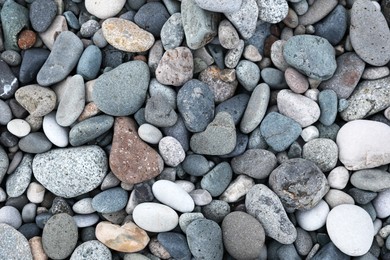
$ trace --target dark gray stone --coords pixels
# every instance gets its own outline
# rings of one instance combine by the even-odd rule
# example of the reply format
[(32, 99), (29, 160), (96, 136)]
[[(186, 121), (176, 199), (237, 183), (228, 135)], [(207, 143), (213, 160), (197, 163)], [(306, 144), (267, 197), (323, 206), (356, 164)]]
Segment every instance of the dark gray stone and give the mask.
[(340, 126), (336, 124), (333, 124), (329, 126), (326, 126), (321, 123), (318, 123), (315, 125), (319, 131), (319, 137), (321, 138), (325, 138), (330, 139), (334, 141), (336, 141), (337, 134), (340, 128)]
[(277, 251), (277, 256), (280, 258), (278, 259), (293, 260), (300, 260), (301, 258), (298, 254), (296, 249), (293, 244), (288, 244), (290, 245), (282, 245)]
[(79, 30), (81, 26), (80, 25), (78, 20), (75, 14), (71, 11), (65, 11), (63, 14), (63, 15), (65, 18), (69, 27), (76, 30)]
[(34, 223), (28, 223), (24, 224), (18, 228), (18, 231), (28, 240), (36, 236), (39, 236), (41, 233), (41, 229)]
[(210, 169), (209, 163), (207, 159), (202, 155), (196, 154), (189, 154), (184, 160), (182, 163), (182, 167), (185, 172), (193, 176), (202, 176), (207, 173)]
[(102, 135), (112, 128), (115, 119), (111, 116), (105, 115), (100, 115), (98, 116), (92, 117), (82, 121), (73, 126), (69, 134), (69, 141), (72, 146), (80, 146), (89, 142)]
[(181, 260), (190, 260), (191, 258), (191, 253), (185, 236), (181, 234), (173, 232), (163, 232), (165, 233), (160, 233), (157, 235), (157, 239), (159, 243), (163, 246), (174, 259)]
[(159, 37), (162, 28), (164, 24), (168, 19), (170, 15), (165, 7), (162, 3), (158, 2), (149, 2), (143, 5), (142, 5), (134, 17), (134, 22), (143, 29), (152, 33), (155, 37)]
[(347, 193), (352, 196), (352, 197), (357, 204), (366, 204), (372, 201), (378, 194), (376, 192), (361, 190), (363, 189), (354, 188), (350, 188)]
[(119, 187), (115, 187), (117, 188), (112, 188), (104, 191), (96, 195), (92, 200), (92, 206), (97, 212), (102, 213), (111, 213), (119, 211), (125, 208), (126, 205), (128, 200), (128, 192)]
[(0, 183), (1, 183), (4, 177), (7, 172), (9, 164), (9, 160), (8, 156), (6, 152), (3, 148), (4, 147), (0, 146)]
[(20, 150), (21, 150), (27, 153), (31, 153), (35, 154), (42, 153), (46, 152), (50, 150), (52, 146), (52, 144), (47, 138), (43, 132), (33, 132), (20, 139), (19, 143), (18, 143)]
[(247, 134), (243, 134), (242, 132), (237, 129), (236, 130), (236, 145), (232, 152), (229, 153), (225, 155), (221, 155), (221, 158), (229, 158), (241, 155), (243, 153), (244, 153), (247, 147), (249, 138)]
[(202, 211), (203, 215), (208, 219), (212, 220), (218, 223), (222, 222), (222, 221), (230, 212), (230, 206), (227, 202), (220, 200), (213, 200), (208, 204), (204, 206), (203, 205)]
[(175, 139), (179, 141), (184, 150), (184, 151), (188, 151), (189, 147), (189, 131), (188, 131), (182, 118), (179, 113), (176, 123), (173, 126), (164, 128), (162, 128), (162, 132), (167, 136), (171, 136), (175, 138)]
[(252, 36), (249, 39), (245, 40), (245, 45), (254, 45), (258, 50), (261, 55), (265, 54), (264, 53), (264, 45), (265, 39), (271, 34), (270, 27), (271, 29), (271, 24), (266, 22), (260, 21), (258, 21), (256, 27), (255, 31)]
[(19, 79), (21, 83), (25, 84), (34, 81), (39, 71), (49, 56), (50, 52), (49, 50), (40, 48), (30, 48), (32, 49), (25, 50), (21, 64), (19, 74)]
[(53, 215), (63, 213), (65, 213), (71, 216), (74, 214), (72, 209), (68, 203), (64, 198), (59, 197), (55, 197), (53, 201), (52, 206), (50, 209), (50, 213)]
[(224, 111), (229, 113), (233, 118), (235, 125), (237, 125), (240, 121), (244, 113), (249, 100), (250, 96), (246, 94), (238, 94), (227, 100), (221, 103), (216, 107), (215, 112), (217, 114), (220, 112)]
[(4, 61), (0, 59), (0, 80), (1, 78), (0, 85), (0, 98), (3, 99), (7, 99), (13, 96), (18, 88), (19, 84), (18, 80), (13, 73), (9, 67)]
[(205, 175), (203, 177), (201, 181), (201, 187), (209, 192), (212, 197), (217, 197), (221, 195), (223, 193), (230, 183), (232, 179), (233, 173), (229, 163), (225, 162), (222, 162), (217, 165), (212, 169)]
[(29, 16), (31, 24), (33, 28), (36, 32), (43, 32), (47, 30), (47, 29), (51, 24), (55, 17), (57, 13), (57, 6), (54, 0), (34, 0), (30, 6), (29, 12)]
[(312, 259), (313, 260), (332, 260), (337, 259), (344, 260), (348, 260), (351, 258), (350, 257), (343, 253), (331, 242), (329, 242), (329, 243), (322, 247), (315, 255)]
[(326, 39), (333, 45), (338, 44), (343, 38), (347, 29), (347, 12), (345, 8), (341, 5), (337, 5), (330, 14), (328, 14), (325, 18), (318, 22), (314, 25), (315, 31), (315, 35), (322, 37)]

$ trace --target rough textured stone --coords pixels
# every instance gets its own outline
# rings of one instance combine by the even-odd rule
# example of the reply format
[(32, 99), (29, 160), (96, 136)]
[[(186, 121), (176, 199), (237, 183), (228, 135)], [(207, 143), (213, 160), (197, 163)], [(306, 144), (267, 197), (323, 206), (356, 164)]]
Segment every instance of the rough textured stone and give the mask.
[(243, 0), (240, 9), (237, 11), (229, 12), (224, 14), (235, 27), (240, 34), (245, 39), (251, 38), (255, 32), (256, 28), (256, 24), (259, 13), (258, 6), (256, 0)]
[(335, 142), (329, 139), (325, 138), (316, 138), (306, 143), (303, 148), (302, 158), (309, 160), (315, 163), (322, 171), (327, 172), (331, 171), (336, 166), (338, 159), (338, 148)]
[(271, 23), (276, 23), (280, 22), (287, 16), (288, 10), (288, 4), (286, 0), (257, 0), (257, 2), (259, 9), (259, 19), (266, 22)]
[(47, 29), (51, 24), (54, 19), (57, 12), (57, 7), (54, 1), (48, 0), (37, 0), (32, 3), (30, 7), (29, 14), (30, 21), (33, 28), (36, 32), (43, 32), (47, 30)]
[(248, 149), (241, 155), (233, 158), (231, 162), (232, 167), (233, 171), (237, 174), (245, 174), (253, 178), (258, 179), (262, 179), (267, 178), (272, 171), (277, 165), (277, 161), (276, 157), (273, 153), (266, 150), (258, 149)]
[(0, 75), (1, 79), (0, 84), (0, 98), (5, 99), (7, 99), (13, 96), (17, 90), (19, 86), (19, 83), (17, 78), (13, 73), (8, 65), (2, 60), (0, 60)]
[(27, 239), (18, 231), (12, 227), (4, 223), (0, 223), (0, 258), (5, 259), (21, 259), (32, 260), (33, 258)]
[(100, 242), (96, 240), (90, 240), (92, 241), (87, 241), (78, 246), (71, 255), (70, 260), (76, 260), (85, 258), (86, 256), (97, 260), (110, 260), (112, 259), (112, 255), (110, 251), (105, 245)]
[(96, 0), (86, 0), (85, 2), (85, 6), (88, 12), (97, 17), (101, 19), (105, 19), (114, 16), (119, 13), (124, 6), (126, 2), (126, 0), (120, 0), (113, 2), (102, 0), (94, 1)]
[(55, 92), (50, 89), (42, 87), (38, 85), (30, 85), (19, 88), (15, 93), (15, 97), (19, 104), (29, 112), (31, 116), (40, 117), (50, 113), (55, 107), (56, 103), (56, 96)]

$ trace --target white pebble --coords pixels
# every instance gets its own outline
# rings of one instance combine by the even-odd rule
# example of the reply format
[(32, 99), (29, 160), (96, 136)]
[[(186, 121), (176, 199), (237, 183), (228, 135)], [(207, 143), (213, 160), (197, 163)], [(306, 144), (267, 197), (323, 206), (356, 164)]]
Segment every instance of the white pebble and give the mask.
[(318, 100), (319, 90), (317, 89), (309, 89), (304, 93), (304, 97), (305, 96), (309, 98), (314, 101), (317, 101)]
[(164, 160), (165, 164), (169, 166), (175, 167), (181, 163), (185, 158), (185, 152), (179, 141), (173, 137), (169, 136), (166, 136), (160, 140), (158, 147), (160, 155), (161, 155)]
[(121, 11), (124, 6), (126, 2), (126, 0), (107, 1), (108, 0), (86, 0), (85, 2), (85, 6), (88, 12), (93, 15), (101, 19), (105, 19), (116, 15)]
[(0, 187), (0, 202), (2, 202), (6, 201), (7, 197), (7, 195), (3, 188)]
[(7, 128), (10, 133), (18, 137), (23, 137), (29, 134), (31, 130), (31, 126), (24, 120), (20, 119), (14, 119), (10, 121), (9, 121), (7, 125)]
[(153, 144), (157, 144), (161, 140), (163, 136), (160, 130), (156, 127), (150, 124), (146, 123), (140, 126), (138, 130), (138, 134), (142, 140), (148, 143)]
[(134, 208), (133, 215), (133, 219), (136, 224), (143, 229), (150, 232), (165, 232), (170, 231), (176, 227), (178, 223), (178, 214), (171, 208), (167, 206), (158, 203), (148, 202), (146, 203), (142, 203), (138, 205)]
[(80, 214), (90, 214), (95, 212), (96, 211), (92, 206), (92, 198), (85, 198), (78, 201), (74, 204), (72, 208), (75, 213)]
[(349, 179), (349, 174), (348, 170), (344, 167), (342, 166), (341, 166), (334, 168), (329, 174), (327, 179), (330, 187), (336, 189), (344, 189), (348, 183)]
[(152, 187), (152, 191), (155, 198), (164, 204), (167, 205), (180, 212), (191, 212), (194, 208), (194, 202), (190, 195), (181, 187), (177, 184), (173, 182), (166, 180), (159, 180), (154, 183)]
[(300, 227), (307, 231), (313, 231), (318, 229), (325, 225), (326, 219), (328, 214), (330, 210), (328, 204), (323, 200), (322, 200), (314, 207), (306, 211), (297, 211), (296, 214), (297, 221)]
[(196, 189), (189, 193), (190, 197), (191, 196), (194, 201), (195, 205), (199, 206), (203, 206), (207, 205), (212, 202), (212, 197), (210, 193), (206, 190), (202, 189)]
[(178, 185), (188, 193), (189, 193), (194, 190), (195, 190), (195, 186), (192, 182), (184, 180), (177, 180), (174, 182)]
[(43, 201), (45, 193), (45, 187), (40, 184), (36, 182), (31, 182), (28, 187), (27, 192), (27, 197), (30, 202), (35, 203), (40, 203)]
[(330, 189), (324, 198), (325, 200), (328, 204), (330, 208), (333, 208), (339, 205), (346, 204), (355, 204), (353, 197), (352, 197), (348, 194), (340, 190), (334, 189)]
[(44, 132), (46, 136), (49, 140), (51, 142), (55, 145), (59, 147), (65, 147), (68, 145), (69, 137), (69, 129), (65, 127), (59, 125), (56, 120), (56, 112), (53, 111), (45, 116), (44, 115), (42, 127)]
[(230, 203), (236, 202), (241, 198), (246, 195), (249, 191), (255, 184), (254, 180), (251, 178), (245, 175), (240, 175), (232, 182), (231, 182), (227, 188), (220, 197), (220, 200)]
[(302, 130), (301, 135), (302, 139), (306, 142), (308, 142), (319, 137), (319, 132), (318, 128), (312, 125), (307, 127)]
[(379, 193), (377, 197), (373, 200), (373, 204), (377, 214), (378, 219), (379, 218), (388, 218), (386, 217), (390, 216), (390, 189), (389, 189)]

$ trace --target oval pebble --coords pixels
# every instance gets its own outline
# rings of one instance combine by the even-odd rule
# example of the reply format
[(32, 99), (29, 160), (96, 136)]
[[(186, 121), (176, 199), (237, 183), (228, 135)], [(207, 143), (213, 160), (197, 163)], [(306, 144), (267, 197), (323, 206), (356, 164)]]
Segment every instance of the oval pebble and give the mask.
[(96, 0), (86, 0), (85, 2), (85, 6), (88, 12), (93, 15), (101, 19), (105, 19), (114, 16), (120, 12), (124, 6), (126, 2), (126, 0), (120, 0), (113, 2), (102, 0), (94, 1)]
[(157, 203), (152, 202), (143, 203), (139, 204), (134, 208), (133, 215), (134, 222), (140, 227), (145, 230), (151, 232), (165, 232), (173, 230), (177, 226), (178, 222), (178, 216), (176, 212), (171, 208), (167, 206)]
[(390, 174), (389, 172), (378, 169), (367, 169), (363, 170), (356, 171), (351, 175), (351, 179), (350, 181), (353, 186), (360, 189), (370, 191), (376, 192), (380, 192), (390, 188)]
[(7, 128), (10, 133), (18, 137), (23, 137), (29, 134), (31, 130), (31, 128), (29, 124), (24, 120), (20, 119), (14, 119), (10, 121), (9, 121), (7, 125)]
[(148, 143), (153, 144), (158, 144), (160, 140), (161, 140), (163, 136), (160, 130), (156, 127), (150, 124), (147, 123), (143, 123), (138, 129), (138, 134), (142, 140)]
[(163, 159), (166, 165), (174, 167), (178, 166), (185, 158), (185, 152), (179, 141), (173, 137), (169, 136), (165, 136), (167, 137), (164, 137), (159, 141), (158, 146), (159, 152)]
[(70, 260), (77, 260), (82, 259), (87, 257), (91, 259), (100, 260), (110, 260), (112, 259), (112, 255), (110, 251), (105, 245), (100, 242), (96, 240), (90, 240), (92, 241), (87, 241), (76, 247), (70, 258)]
[(125, 208), (126, 205), (128, 201), (128, 193), (123, 189), (119, 187), (115, 187), (117, 188), (108, 189), (103, 191), (95, 196), (92, 200), (92, 206), (97, 212), (102, 213), (111, 213), (119, 211)]
[(191, 212), (194, 208), (194, 202), (190, 195), (183, 189), (180, 186), (173, 182), (165, 180), (158, 180), (153, 184), (152, 189), (154, 196), (161, 202), (167, 205), (180, 212)]
[(0, 223), (3, 223), (8, 225), (16, 229), (18, 229), (22, 224), (22, 218), (20, 213), (15, 207), (11, 206), (3, 206), (0, 210)]
[(295, 213), (297, 221), (300, 227), (307, 231), (314, 231), (324, 226), (325, 225), (327, 216), (330, 210), (329, 206), (324, 200), (320, 200), (318, 204), (312, 208), (306, 211), (298, 211)]
[[(21, 259), (32, 260), (33, 258), (29, 244), (26, 238), (18, 231), (14, 228), (4, 223), (0, 223), (0, 258), (5, 259)], [(16, 247), (19, 250), (15, 250)]]
[(65, 147), (67, 146), (69, 141), (69, 136), (68, 138), (69, 131), (68, 129), (64, 127), (59, 125), (56, 120), (56, 114), (54, 111), (44, 116), (42, 125), (44, 133), (49, 140), (51, 142), (58, 147)]

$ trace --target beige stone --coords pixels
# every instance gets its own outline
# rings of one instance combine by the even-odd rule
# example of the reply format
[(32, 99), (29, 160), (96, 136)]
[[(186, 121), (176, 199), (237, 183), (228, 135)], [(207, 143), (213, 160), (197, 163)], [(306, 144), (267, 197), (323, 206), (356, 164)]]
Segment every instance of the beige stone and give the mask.
[(56, 16), (49, 28), (45, 31), (41, 33), (39, 33), (40, 38), (45, 45), (45, 46), (51, 50), (52, 50), (54, 43), (57, 37), (60, 33), (64, 31), (68, 31), (68, 28), (66, 20), (64, 16), (60, 15)]
[(29, 240), (29, 244), (31, 249), (32, 255), (34, 260), (47, 260), (48, 258), (48, 257), (44, 251), (42, 243), (42, 238), (38, 236), (35, 236)]

